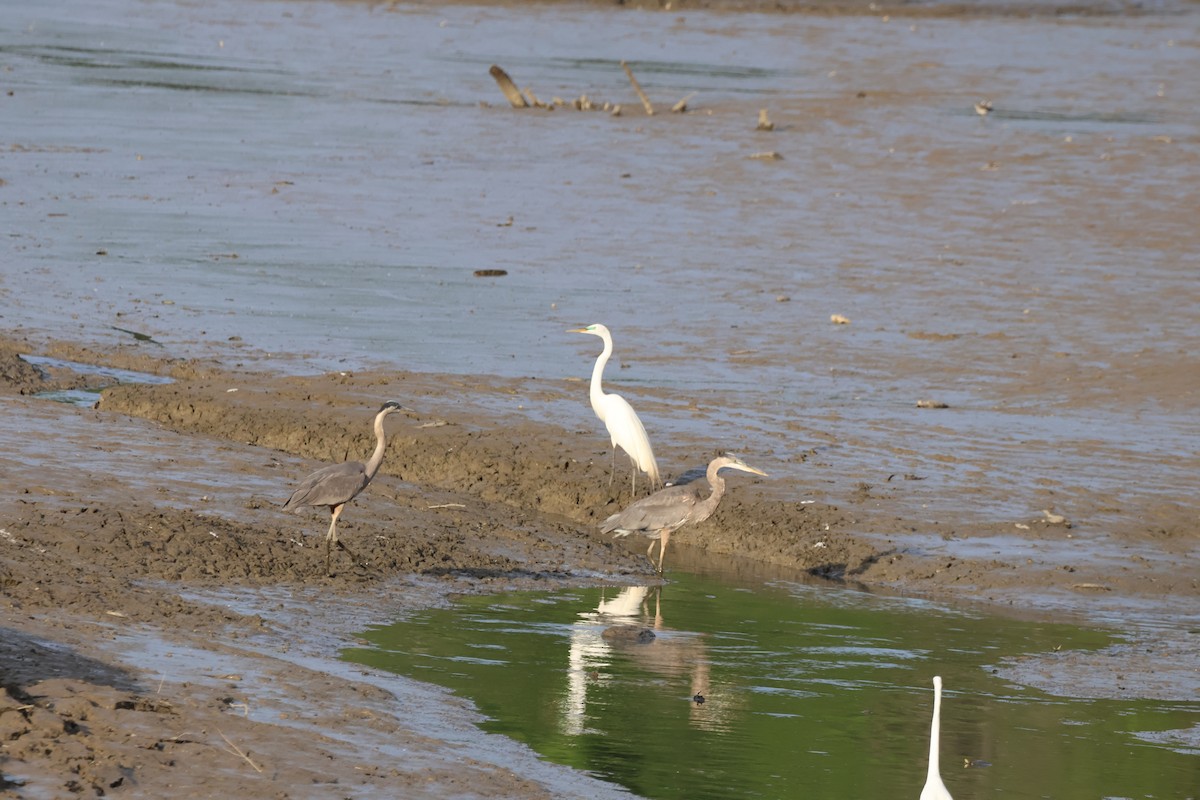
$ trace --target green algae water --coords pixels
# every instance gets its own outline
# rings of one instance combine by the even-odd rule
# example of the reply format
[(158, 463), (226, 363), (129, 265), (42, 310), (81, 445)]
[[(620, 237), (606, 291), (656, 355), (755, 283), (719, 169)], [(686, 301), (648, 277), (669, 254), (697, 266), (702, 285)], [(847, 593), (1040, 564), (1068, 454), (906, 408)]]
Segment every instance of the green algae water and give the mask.
[(993, 668), (1009, 659), (1054, 651), (1097, 649), (1118, 641), (1106, 631), (985, 615), (916, 600), (880, 597), (847, 590), (781, 582), (760, 586), (730, 586), (707, 577), (675, 573), (662, 589), (636, 586), (462, 598), (448, 609), (431, 610), (363, 635), (372, 646), (345, 652), (347, 659), (445, 686), (474, 701), (487, 718), (482, 727), (520, 740), (548, 759), (583, 770), (650, 798), (787, 798), (918, 797), (925, 780), (934, 674), (945, 680), (941, 727), (941, 774), (955, 798), (1192, 798), (1200, 796), (1200, 752), (1159, 733), (1200, 725), (1200, 703), (1062, 699), (1000, 679)]

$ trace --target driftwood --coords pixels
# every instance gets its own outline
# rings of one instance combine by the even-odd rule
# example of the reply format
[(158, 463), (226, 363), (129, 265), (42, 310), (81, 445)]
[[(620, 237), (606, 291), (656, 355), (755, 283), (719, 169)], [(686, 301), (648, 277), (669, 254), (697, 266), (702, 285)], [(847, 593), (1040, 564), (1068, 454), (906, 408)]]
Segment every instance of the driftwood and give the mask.
[(538, 99), (531, 89), (525, 89), (525, 95), (529, 105), (539, 108), (545, 108), (547, 107), (545, 103)]
[(506, 72), (499, 65), (494, 65), (490, 67), (489, 72), (507, 99), (514, 108), (525, 108), (529, 105), (519, 90)]
[(674, 113), (686, 113), (688, 101), (695, 96), (696, 92), (692, 92), (687, 95), (678, 101), (670, 110)]
[(632, 71), (626, 61), (621, 61), (621, 65), (625, 72), (635, 92), (638, 96), (648, 116), (654, 116), (654, 109), (649, 99), (641, 88)]
[[(600, 104), (593, 101), (585, 94), (572, 101), (565, 101), (559, 97), (552, 98), (550, 102), (541, 101), (530, 88), (520, 89), (504, 69), (497, 65), (491, 65), (489, 72), (512, 107), (517, 109), (538, 108), (550, 110), (563, 107), (571, 106), (580, 111), (602, 110), (616, 116), (622, 116), (622, 105), (607, 102)], [(621, 65), (648, 116), (654, 116), (655, 110), (648, 97), (640, 86), (627, 62), (621, 61)], [(677, 102), (670, 110), (676, 113), (686, 113), (688, 101), (697, 93), (692, 92)]]

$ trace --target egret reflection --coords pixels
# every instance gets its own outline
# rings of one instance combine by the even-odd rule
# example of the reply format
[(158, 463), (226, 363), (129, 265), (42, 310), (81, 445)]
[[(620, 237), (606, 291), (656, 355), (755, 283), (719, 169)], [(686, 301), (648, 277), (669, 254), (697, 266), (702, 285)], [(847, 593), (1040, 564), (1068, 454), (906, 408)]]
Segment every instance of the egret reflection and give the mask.
[(688, 702), (690, 724), (704, 730), (724, 730), (733, 713), (740, 705), (728, 687), (714, 686), (711, 675), (711, 660), (708, 650), (708, 634), (672, 629), (664, 624), (662, 587), (631, 586), (622, 588), (612, 598), (602, 595), (595, 608), (580, 612), (570, 631), (567, 690), (560, 703), (562, 732), (567, 735), (576, 736), (602, 731), (588, 729), (588, 704), (607, 702), (596, 697), (597, 690), (616, 689), (622, 682), (647, 681), (661, 684), (664, 691), (677, 694), (681, 702)]

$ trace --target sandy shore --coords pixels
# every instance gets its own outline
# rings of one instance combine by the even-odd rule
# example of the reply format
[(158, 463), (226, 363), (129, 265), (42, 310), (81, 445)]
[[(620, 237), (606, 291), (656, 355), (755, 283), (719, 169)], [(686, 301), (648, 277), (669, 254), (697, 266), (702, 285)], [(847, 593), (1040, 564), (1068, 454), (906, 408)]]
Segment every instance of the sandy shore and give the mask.
[[(336, 661), (346, 631), (441, 602), (456, 593), (657, 580), (640, 551), (600, 536), (595, 523), (619, 506), (607, 483), (608, 452), (593, 430), (565, 430), (515, 409), (580, 392), (576, 382), (514, 381), (397, 373), (342, 373), (286, 378), (229, 369), (219, 363), (167, 359), (139, 346), (98, 351), (78, 343), (9, 341), (0, 346), (1, 462), (9, 485), (0, 514), (0, 603), (5, 611), (0, 646), (0, 795), (18, 797), (66, 795), (298, 797), (610, 797), (624, 791), (539, 760), (521, 745), (477, 730), (470, 705), (435, 688)], [(1134, 645), (1089, 657), (1066, 654), (1013, 666), (1013, 678), (1063, 694), (1197, 699), (1196, 635), (1162, 623), (1198, 617), (1200, 586), (1194, 567), (1198, 533), (1183, 520), (1095, 537), (1065, 521), (1031, 520), (1024, 528), (959, 528), (929, 533), (869, 486), (833, 505), (806, 502), (766, 480), (741, 482), (713, 519), (681, 538), (676, 560), (738, 558), (756, 567), (1006, 609), (1124, 624)], [(408, 410), (390, 420), (391, 442), (382, 474), (347, 512), (341, 529), (354, 554), (336, 552), (332, 576), (324, 568), (322, 512), (292, 517), (278, 511), (292, 484), (321, 462), (361, 456), (370, 450), (369, 417), (383, 399), (398, 399)], [(173, 377), (172, 384), (114, 386), (93, 410), (32, 398), (37, 391), (86, 386), (96, 379), (67, 369), (34, 370), (19, 352), (138, 370)], [(975, 542), (979, 559), (947, 555), (941, 538)], [(1028, 549), (989, 547), (997, 536), (1024, 538)], [(508, 415), (486, 410), (504, 396), (522, 398)]]

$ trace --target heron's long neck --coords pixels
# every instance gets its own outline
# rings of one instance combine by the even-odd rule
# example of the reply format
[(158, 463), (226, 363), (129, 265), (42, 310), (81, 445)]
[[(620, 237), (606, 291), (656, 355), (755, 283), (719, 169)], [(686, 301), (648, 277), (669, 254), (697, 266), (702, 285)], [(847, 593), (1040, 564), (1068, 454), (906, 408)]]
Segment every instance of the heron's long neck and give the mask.
[(377, 441), (375, 449), (367, 463), (365, 468), (368, 480), (374, 477), (380, 467), (383, 460), (386, 447), (386, 441), (383, 422), (386, 414), (381, 413), (376, 416), (374, 423), (374, 431)]
[(592, 407), (599, 415), (599, 407), (603, 397), (602, 384), (602, 375), (613, 350), (612, 340), (604, 336), (604, 347), (594, 366), (591, 379), (589, 396)]
[(938, 775), (940, 781), (939, 763), (940, 719), (941, 689), (939, 685), (935, 690), (935, 698), (931, 728), (928, 768), (927, 776), (931, 778)]
[(725, 481), (719, 474), (720, 466), (714, 469), (711, 465), (706, 473), (706, 478), (711, 488), (710, 496), (698, 504), (700, 513), (693, 515), (692, 519), (697, 522), (708, 518), (716, 510), (725, 490)]

